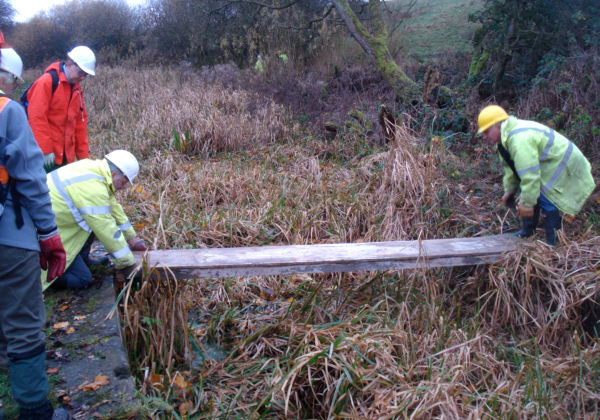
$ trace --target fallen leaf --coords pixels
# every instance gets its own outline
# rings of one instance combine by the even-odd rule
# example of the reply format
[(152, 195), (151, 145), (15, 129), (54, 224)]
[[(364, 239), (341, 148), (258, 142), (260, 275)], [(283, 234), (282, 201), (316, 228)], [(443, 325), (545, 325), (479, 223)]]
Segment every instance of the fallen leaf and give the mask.
[(156, 389), (161, 390), (164, 388), (163, 383), (163, 375), (156, 374), (152, 373), (150, 380), (152, 387)]
[(87, 318), (86, 315), (77, 315), (79, 316), (75, 316), (74, 319), (77, 320), (83, 320)]
[(69, 322), (67, 321), (63, 322), (54, 323), (53, 328), (57, 330), (63, 329), (65, 329), (69, 326)]
[(189, 402), (185, 402), (181, 403), (178, 409), (179, 413), (182, 417), (187, 417), (187, 412), (188, 414), (190, 407), (191, 409), (191, 403)]
[(186, 381), (182, 374), (180, 372), (176, 372), (175, 376), (173, 377), (172, 384), (180, 390), (181, 392), (180, 396), (189, 394), (191, 385), (188, 381)]
[(61, 305), (60, 311), (64, 311), (69, 308), (69, 305), (63, 305), (62, 307)]
[(59, 369), (60, 368), (48, 368), (46, 372), (48, 373), (46, 374), (54, 374), (58, 373)]
[(79, 390), (88, 391), (94, 391), (98, 390), (100, 386), (104, 386), (109, 384), (109, 381), (107, 376), (101, 375), (100, 374), (96, 376), (94, 381), (90, 383), (85, 383), (83, 384), (78, 387)]
[(75, 332), (75, 329), (72, 327), (71, 327), (66, 330), (66, 334), (71, 334)]
[(178, 372), (177, 371), (173, 379), (173, 384), (177, 386), (179, 388), (183, 390), (189, 387), (190, 383), (186, 381), (182, 374)]
[(260, 295), (261, 298), (268, 301), (272, 301), (273, 300), (275, 296), (273, 290), (267, 287), (266, 287), (261, 290)]

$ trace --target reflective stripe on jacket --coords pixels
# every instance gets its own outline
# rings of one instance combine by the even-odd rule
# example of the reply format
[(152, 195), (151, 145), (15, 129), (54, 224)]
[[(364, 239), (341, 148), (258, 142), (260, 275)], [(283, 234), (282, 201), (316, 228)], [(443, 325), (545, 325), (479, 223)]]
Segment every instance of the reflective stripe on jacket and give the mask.
[(567, 214), (574, 215), (578, 213), (586, 200), (595, 188), (595, 184), (591, 172), (591, 165), (579, 149), (574, 144), (561, 134), (546, 126), (532, 121), (520, 120), (514, 117), (510, 117), (501, 124), (501, 141), (513, 160), (521, 182), (519, 183), (513, 171), (505, 165), (505, 173), (503, 181), (505, 192), (512, 192), (521, 190), (519, 200), (523, 205), (532, 207), (536, 204), (541, 193), (553, 203), (558, 209)]
[(56, 221), (63, 244), (67, 254), (67, 268), (71, 264), (82, 248), (89, 236), (93, 232), (113, 258), (117, 268), (122, 268), (136, 263), (127, 243), (128, 240), (136, 236), (135, 232), (121, 206), (116, 200), (110, 169), (106, 160), (96, 160), (84, 159), (50, 172), (47, 177), (53, 209), (56, 215)]
[[(89, 149), (87, 131), (87, 115), (82, 90), (80, 84), (71, 85), (66, 77), (65, 73), (60, 69), (61, 63), (56, 61), (46, 68), (45, 73), (36, 80), (30, 87), (27, 98), (29, 103), (27, 110), (29, 122), (35, 138), (44, 155), (54, 152), (56, 164), (71, 163), (78, 159), (89, 158)], [(54, 93), (52, 93), (52, 76), (47, 72), (52, 69), (56, 70), (59, 77), (59, 82)]]

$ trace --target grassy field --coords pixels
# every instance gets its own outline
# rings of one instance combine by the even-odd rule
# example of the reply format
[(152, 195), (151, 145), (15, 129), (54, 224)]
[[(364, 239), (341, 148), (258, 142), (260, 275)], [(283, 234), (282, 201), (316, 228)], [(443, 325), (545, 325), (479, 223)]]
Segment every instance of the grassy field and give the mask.
[[(495, 265), (450, 269), (216, 279), (179, 282), (165, 273), (147, 277), (141, 289), (130, 293), (123, 308), (124, 338), (151, 418), (596, 418), (600, 410), (599, 342), (580, 327), (593, 306), (589, 300), (598, 292), (599, 250), (598, 205), (594, 202), (581, 217), (566, 227), (562, 246), (552, 249), (537, 241)], [(139, 181), (119, 197), (139, 234), (155, 249), (248, 246), (452, 237), (495, 234), (516, 223), (516, 217), (495, 205), (500, 196), (500, 174), (493, 151), (478, 147), (453, 151), (446, 139), (432, 138), (400, 125), (394, 143), (382, 148), (362, 133), (348, 128), (330, 141), (295, 119), (284, 108), (251, 91), (223, 86), (217, 74), (183, 74), (176, 68), (115, 68), (103, 68), (86, 85), (92, 154), (97, 157), (114, 148), (132, 149), (142, 163)], [(239, 73), (238, 78), (248, 81), (254, 76)]]
[(409, 56), (421, 59), (442, 54), (458, 52), (470, 53), (472, 49), (471, 38), (476, 25), (468, 21), (468, 16), (479, 9), (484, 2), (480, 0), (418, 0), (414, 7), (412, 17), (406, 20), (403, 25), (407, 29), (398, 42), (405, 44), (405, 49)]

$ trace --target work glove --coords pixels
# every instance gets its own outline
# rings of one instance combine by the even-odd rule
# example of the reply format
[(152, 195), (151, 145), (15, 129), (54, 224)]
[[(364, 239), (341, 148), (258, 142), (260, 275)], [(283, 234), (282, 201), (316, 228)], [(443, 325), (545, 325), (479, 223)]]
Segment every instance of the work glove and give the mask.
[(514, 208), (516, 203), (515, 201), (515, 197), (516, 193), (514, 192), (506, 192), (502, 197), (502, 202), (503, 206), (510, 208)]
[(43, 167), (47, 172), (53, 169), (55, 165), (55, 156), (53, 152), (49, 153), (44, 155), (44, 163)]
[(519, 213), (520, 218), (526, 220), (532, 220), (534, 216), (534, 207), (525, 206), (521, 204), (519, 204), (517, 208)]
[(39, 235), (40, 255), (40, 264), (41, 268), (48, 271), (46, 281), (48, 282), (62, 275), (65, 269), (66, 263), (66, 254), (57, 229), (55, 229), (47, 234)]
[(133, 251), (145, 251), (148, 249), (146, 245), (144, 240), (138, 237), (134, 237), (129, 240), (128, 241), (129, 248)]

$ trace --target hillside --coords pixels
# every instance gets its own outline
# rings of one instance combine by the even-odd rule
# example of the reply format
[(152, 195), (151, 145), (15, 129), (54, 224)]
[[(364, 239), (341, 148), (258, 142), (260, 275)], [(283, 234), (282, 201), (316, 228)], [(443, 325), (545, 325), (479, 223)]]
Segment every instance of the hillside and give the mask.
[(399, 41), (406, 44), (405, 49), (410, 56), (420, 59), (438, 55), (459, 52), (469, 53), (472, 49), (471, 41), (473, 32), (477, 25), (468, 21), (469, 15), (483, 6), (483, 0), (418, 0), (413, 9), (413, 16), (405, 21), (403, 25), (406, 29), (405, 34), (401, 35)]

